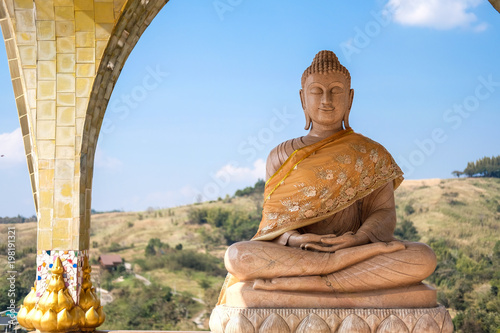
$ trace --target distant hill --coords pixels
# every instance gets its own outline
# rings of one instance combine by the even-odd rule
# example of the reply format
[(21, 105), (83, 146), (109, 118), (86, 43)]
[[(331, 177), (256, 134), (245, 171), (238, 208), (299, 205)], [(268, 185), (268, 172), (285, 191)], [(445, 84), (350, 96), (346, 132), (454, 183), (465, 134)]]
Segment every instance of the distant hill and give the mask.
[[(450, 308), (459, 332), (495, 332), (500, 325), (500, 250), (500, 178), (459, 178), (451, 179), (406, 180), (395, 193), (399, 228), (403, 221), (411, 221), (410, 225), (416, 229), (421, 241), (431, 245), (441, 261), (435, 273), (428, 281), (439, 287), (439, 301)], [(216, 228), (217, 222), (193, 221), (194, 212), (201, 211), (217, 213), (214, 218), (233, 214), (239, 219), (248, 217), (254, 225), (262, 206), (262, 190), (260, 185), (251, 190), (241, 190), (238, 196), (221, 200), (179, 207), (141, 212), (120, 212), (92, 215), (91, 232), (91, 255), (93, 264), (100, 254), (113, 252), (119, 254), (128, 262), (133, 263), (134, 271), (149, 279), (156, 285), (172, 289), (172, 295), (179, 292), (205, 300), (207, 312), (213, 304), (223, 280), (223, 274), (207, 274), (210, 268), (185, 264), (186, 260), (192, 262), (206, 261), (221, 268), (223, 255), (228, 245), (221, 228)], [(18, 260), (19, 267), (25, 267), (20, 280), (27, 292), (35, 279), (34, 244), (36, 237), (36, 222), (26, 222), (21, 224), (0, 224), (0, 234), (5, 235), (8, 226), (16, 226), (18, 253), (24, 253)], [(118, 276), (104, 273), (100, 287), (113, 290), (115, 301), (105, 307), (114, 315), (109, 317), (104, 329), (139, 329), (138, 324), (119, 323), (110, 319), (125, 311), (126, 298), (122, 304), (119, 297), (128, 297), (143, 285), (125, 274), (124, 282), (114, 282)], [(5, 268), (5, 239), (0, 239), (0, 276)], [(163, 244), (154, 251), (155, 257), (145, 255), (146, 246), (153, 243)], [(176, 329), (195, 329), (188, 321), (177, 323)], [(211, 257), (197, 257), (196, 253), (209, 255)], [(122, 310), (115, 310), (114, 304)]]
[[(409, 218), (415, 225), (422, 237), (421, 241), (425, 242), (431, 238), (445, 238), (451, 240), (467, 251), (480, 253), (485, 255), (492, 254), (496, 241), (500, 240), (500, 179), (494, 178), (461, 178), (457, 179), (450, 179), (406, 180), (395, 193), (395, 198), (397, 206), (398, 219)], [(411, 207), (415, 211), (409, 215), (404, 208)]]

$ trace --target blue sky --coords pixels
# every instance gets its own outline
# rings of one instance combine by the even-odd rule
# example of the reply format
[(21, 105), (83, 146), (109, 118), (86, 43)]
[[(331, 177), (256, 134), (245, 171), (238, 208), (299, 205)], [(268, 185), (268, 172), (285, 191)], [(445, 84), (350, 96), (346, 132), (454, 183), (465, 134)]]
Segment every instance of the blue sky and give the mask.
[[(486, 0), (402, 0), (333, 2), (325, 0), (286, 2), (231, 0), (171, 0), (148, 28), (127, 61), (110, 101), (99, 140), (93, 183), (93, 208), (100, 210), (122, 209), (128, 211), (193, 203), (197, 197), (212, 199), (229, 194), (264, 177), (265, 160), (269, 151), (282, 141), (306, 134), (298, 92), (302, 73), (317, 52), (326, 48), (336, 52), (341, 62), (350, 70), (355, 94), (350, 123), (353, 129), (385, 145), (405, 172), (407, 179), (450, 178), (453, 170), (463, 170), (468, 162), (486, 156), (499, 155), (500, 126), (500, 16)], [(0, 156), (0, 216), (33, 215), (34, 208), (4, 47), (2, 43), (0, 53)]]

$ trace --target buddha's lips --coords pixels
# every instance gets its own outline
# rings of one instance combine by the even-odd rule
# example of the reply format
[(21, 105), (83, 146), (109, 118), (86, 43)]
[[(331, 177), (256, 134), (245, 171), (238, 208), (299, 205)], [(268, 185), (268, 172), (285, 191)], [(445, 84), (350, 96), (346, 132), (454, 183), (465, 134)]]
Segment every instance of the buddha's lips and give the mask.
[(321, 111), (326, 112), (331, 112), (335, 110), (335, 108), (320, 108)]

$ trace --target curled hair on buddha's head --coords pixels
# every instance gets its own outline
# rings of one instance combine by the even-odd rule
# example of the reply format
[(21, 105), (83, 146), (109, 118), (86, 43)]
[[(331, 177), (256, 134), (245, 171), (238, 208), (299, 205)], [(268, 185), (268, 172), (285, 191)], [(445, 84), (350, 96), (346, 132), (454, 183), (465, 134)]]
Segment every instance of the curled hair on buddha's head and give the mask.
[(324, 74), (332, 72), (338, 72), (344, 74), (350, 86), (350, 80), (351, 80), (349, 71), (340, 63), (337, 57), (333, 51), (324, 50), (317, 53), (313, 60), (311, 64), (304, 72), (301, 79), (301, 84), (303, 88), (305, 83), (308, 76), (313, 73), (317, 73)]

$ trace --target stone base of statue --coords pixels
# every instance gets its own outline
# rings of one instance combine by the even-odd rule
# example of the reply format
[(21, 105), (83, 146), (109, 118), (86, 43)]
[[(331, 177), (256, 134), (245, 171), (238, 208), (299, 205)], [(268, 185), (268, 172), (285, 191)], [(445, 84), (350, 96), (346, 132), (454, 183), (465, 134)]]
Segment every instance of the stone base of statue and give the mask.
[(436, 303), (436, 290), (423, 284), (410, 287), (351, 294), (333, 294), (315, 293), (305, 294), (293, 292), (267, 291), (254, 290), (249, 283), (238, 283), (228, 288), (226, 295), (226, 304), (218, 306), (213, 310), (210, 320), (211, 333), (263, 333), (267, 332), (292, 333), (388, 333), (392, 332), (405, 333), (453, 333), (453, 326), (450, 315), (445, 308)]

